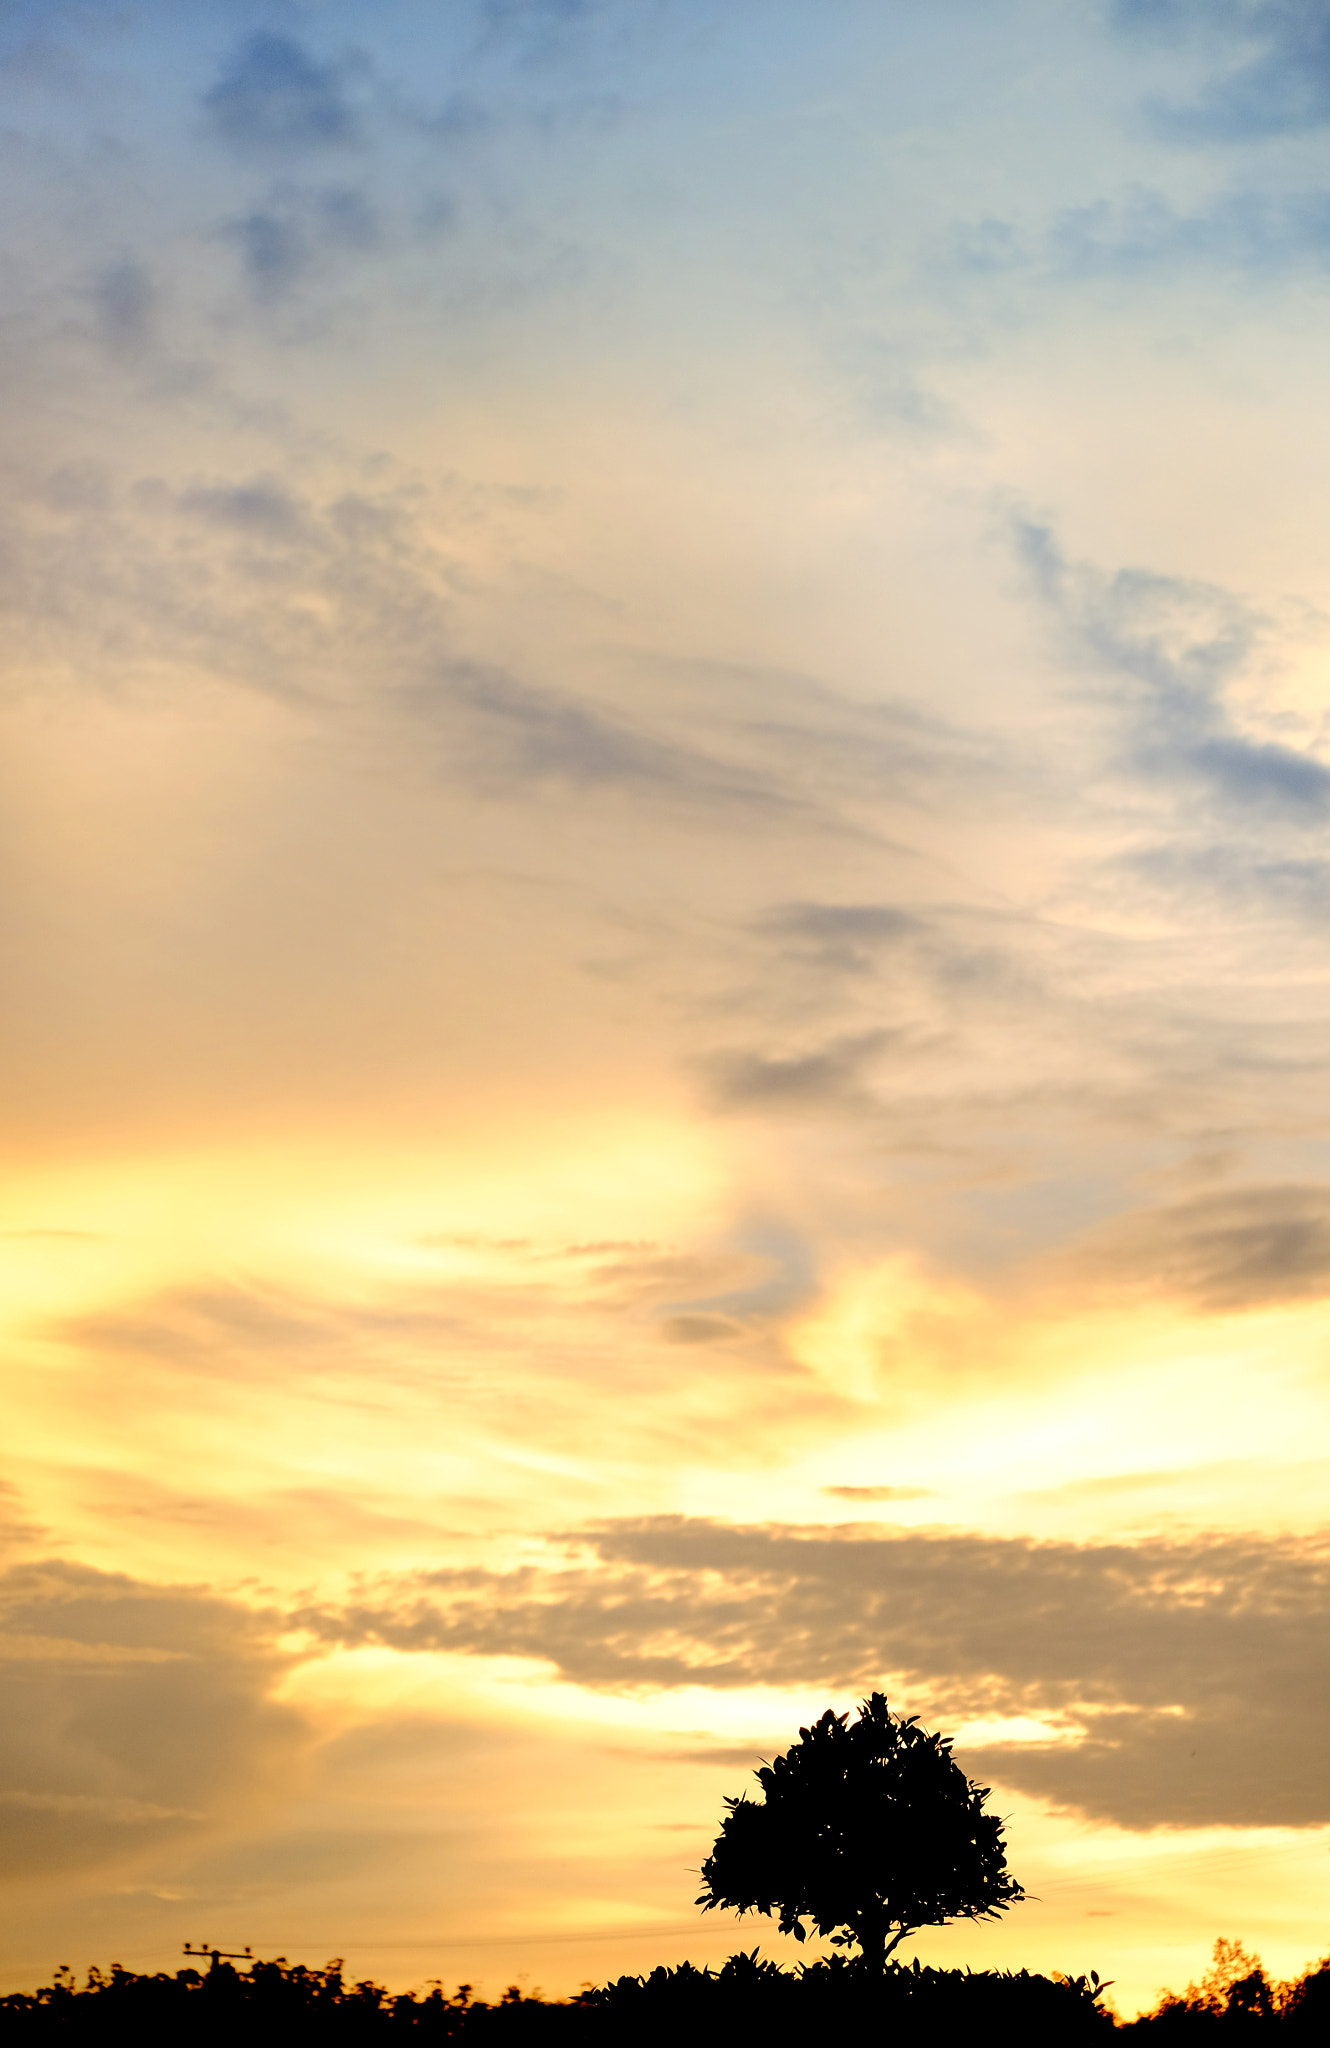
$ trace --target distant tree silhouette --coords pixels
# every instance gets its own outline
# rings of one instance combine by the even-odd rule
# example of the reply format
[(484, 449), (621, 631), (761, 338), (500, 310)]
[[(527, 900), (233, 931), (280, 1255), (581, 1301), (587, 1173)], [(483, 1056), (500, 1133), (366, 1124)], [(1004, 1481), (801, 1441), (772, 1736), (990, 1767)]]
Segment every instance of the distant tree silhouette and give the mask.
[(1137, 2028), (1160, 2028), (1166, 2033), (1186, 2035), (1220, 2021), (1230, 2029), (1273, 2020), (1306, 2028), (1314, 2019), (1325, 2031), (1328, 2010), (1323, 2003), (1327, 1986), (1320, 1982), (1321, 1972), (1309, 1970), (1303, 1978), (1283, 1985), (1270, 1982), (1258, 1956), (1248, 1952), (1241, 1941), (1222, 1937), (1215, 1942), (1211, 1963), (1199, 1984), (1191, 1981), (1181, 1995), (1165, 1990), (1154, 2010), (1136, 2021)]
[(1186, 2002), (1213, 2014), (1238, 2015), (1267, 2018), (1273, 2010), (1273, 1991), (1259, 1957), (1247, 1951), (1241, 1941), (1220, 1937), (1215, 1942), (1210, 1966), (1199, 1986), (1190, 1983), (1184, 1996)]
[(703, 1869), (702, 1907), (778, 1914), (781, 1931), (805, 1940), (804, 1919), (839, 1947), (857, 1943), (864, 1959), (878, 1971), (901, 1939), (923, 1927), (959, 1919), (990, 1919), (1026, 1896), (1007, 1871), (1001, 1820), (983, 1810), (989, 1791), (970, 1782), (952, 1756), (950, 1741), (890, 1712), (885, 1696), (873, 1693), (854, 1722), (828, 1709), (788, 1752), (756, 1772), (764, 1800), (726, 1799), (730, 1811)]

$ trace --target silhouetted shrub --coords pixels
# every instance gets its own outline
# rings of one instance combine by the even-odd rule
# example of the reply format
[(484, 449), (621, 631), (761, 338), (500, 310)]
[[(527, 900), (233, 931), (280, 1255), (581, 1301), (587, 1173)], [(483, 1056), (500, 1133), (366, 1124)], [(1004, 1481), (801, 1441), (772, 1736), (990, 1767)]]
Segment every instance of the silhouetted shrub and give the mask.
[(320, 1970), (282, 1960), (255, 1963), (243, 1974), (224, 1963), (202, 1976), (193, 1969), (139, 1976), (114, 1964), (108, 1977), (94, 1968), (81, 1991), (67, 1972), (39, 1992), (0, 1998), (0, 2040), (66, 2042), (70, 2044), (186, 2042), (204, 2048), (267, 2048), (267, 2044), (378, 2042), (413, 2032), (432, 2041), (556, 2042), (577, 2040), (578, 2006), (526, 1997), (513, 1985), (496, 2006), (472, 1999), (468, 1985), (448, 1997), (440, 1984), (419, 1995), (394, 1994), (371, 1980), (347, 1984), (338, 1960)]
[(590, 1995), (590, 2004), (613, 2023), (604, 2038), (654, 2048), (676, 2042), (706, 2047), (751, 2039), (764, 2043), (811, 2042), (855, 2037), (882, 2038), (901, 2047), (968, 2040), (991, 2048), (1030, 2043), (1032, 2048), (1101, 2040), (1114, 2022), (1098, 2003), (1096, 1980), (1042, 1977), (1025, 1972), (969, 1972), (890, 1964), (885, 1971), (839, 1957), (786, 1973), (754, 1952), (733, 1956), (717, 1974), (692, 1968), (658, 1969), (645, 1978), (624, 1978)]
[(901, 2045), (971, 2038), (989, 2048), (1070, 2044), (1101, 2038), (1113, 2023), (1098, 2005), (1095, 1982), (1004, 1972), (974, 1973), (892, 1965), (885, 1973), (839, 1957), (790, 1972), (761, 1960), (756, 1951), (732, 1957), (718, 1972), (682, 1965), (616, 1981), (565, 2003), (525, 1997), (513, 1986), (496, 2005), (474, 2000), (465, 1985), (449, 1998), (440, 1985), (418, 1996), (391, 1994), (371, 1980), (347, 1985), (337, 1963), (319, 1971), (284, 1962), (258, 1963), (242, 1975), (226, 1967), (140, 1977), (114, 1966), (106, 1978), (94, 1970), (81, 1991), (65, 1975), (35, 1994), (0, 1999), (0, 2042), (91, 2044), (133, 2042), (137, 2048), (180, 2042), (207, 2048), (300, 2048), (300, 2044), (382, 2042), (409, 2035), (424, 2042), (466, 2041), (476, 2048), (510, 2043), (595, 2048), (660, 2048), (680, 2042), (696, 2048), (760, 2041), (767, 2048), (860, 2034)]

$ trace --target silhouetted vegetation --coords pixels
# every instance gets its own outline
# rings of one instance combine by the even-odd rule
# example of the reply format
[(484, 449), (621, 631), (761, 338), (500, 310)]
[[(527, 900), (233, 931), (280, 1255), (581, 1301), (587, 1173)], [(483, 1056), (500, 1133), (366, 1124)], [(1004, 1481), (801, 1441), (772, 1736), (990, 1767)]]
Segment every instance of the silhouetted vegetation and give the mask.
[(1258, 1957), (1248, 1953), (1239, 1940), (1217, 1939), (1210, 1967), (1199, 1983), (1190, 1983), (1182, 1994), (1164, 1991), (1155, 2007), (1128, 2026), (1129, 2031), (1147, 2030), (1181, 2042), (1198, 2035), (1208, 2038), (1220, 2027), (1227, 2039), (1262, 2028), (1267, 2033), (1277, 2028), (1290, 2040), (1322, 2042), (1330, 2038), (1330, 1955), (1313, 1964), (1298, 1978), (1278, 1983), (1268, 1977)]
[(733, 1956), (718, 1972), (683, 1964), (616, 1981), (563, 2002), (526, 1996), (513, 1986), (496, 2005), (473, 1999), (466, 1985), (450, 1996), (438, 1985), (418, 1994), (392, 1994), (374, 1982), (347, 1983), (337, 1962), (317, 1971), (283, 1961), (257, 1962), (244, 1974), (229, 1968), (139, 1976), (114, 1966), (106, 1977), (94, 1970), (81, 1990), (65, 1972), (42, 1991), (0, 1999), (0, 2040), (82, 2043), (179, 2041), (263, 2048), (270, 2044), (385, 2042), (406, 2035), (429, 2042), (619, 2044), (648, 2048), (683, 2042), (691, 2048), (756, 2040), (767, 2045), (833, 2039), (853, 2028), (906, 2044), (975, 2037), (990, 2042), (1069, 2044), (1099, 2038), (1112, 2027), (1093, 1981), (1003, 1972), (973, 1973), (891, 1965), (884, 1971), (839, 1957), (786, 1971), (754, 1952)]
[(1105, 2007), (1097, 1975), (1045, 1976), (1027, 1972), (946, 1970), (891, 1962), (884, 1970), (844, 1955), (787, 1970), (753, 1952), (735, 1955), (719, 1970), (664, 1966), (556, 2001), (510, 1987), (495, 2004), (474, 1998), (465, 1984), (450, 1994), (438, 1983), (418, 1993), (392, 1993), (373, 1981), (348, 1982), (338, 1961), (318, 1970), (277, 1960), (254, 1962), (250, 1968), (137, 1975), (116, 1965), (78, 1985), (66, 1969), (38, 1992), (0, 1997), (0, 2042), (90, 2044), (184, 2042), (214, 2048), (386, 2043), (407, 2037), (426, 2042), (568, 2044), (568, 2048), (663, 2047), (742, 2048), (751, 2039), (767, 2048), (841, 2038), (880, 2039), (904, 2048), (961, 2040), (998, 2048), (1105, 2042), (1109, 2032), (1159, 2032), (1166, 2042), (1201, 2037), (1235, 2041), (1256, 2029), (1298, 2043), (1322, 2042), (1330, 2033), (1330, 1956), (1288, 1983), (1273, 1982), (1238, 1942), (1220, 1941), (1210, 1971), (1182, 1994), (1164, 1993), (1153, 2011), (1123, 2027)]
[(569, 2029), (579, 2006), (528, 1998), (514, 1985), (493, 2005), (474, 1999), (467, 1984), (450, 1995), (437, 1983), (420, 1993), (393, 1994), (372, 1980), (347, 1982), (339, 1959), (318, 1970), (281, 1959), (257, 1961), (243, 1973), (224, 1963), (202, 1974), (191, 1967), (172, 1974), (137, 1975), (113, 1964), (108, 1975), (94, 1969), (81, 1989), (67, 1970), (34, 1995), (16, 1994), (0, 2000), (0, 2034), (71, 2042), (119, 2040), (259, 2044), (309, 2041), (360, 2042), (419, 2032), (433, 2040), (576, 2039)]
[(803, 1917), (839, 1946), (861, 1950), (786, 1969), (752, 1951), (732, 1956), (719, 1970), (664, 1966), (554, 2001), (511, 1985), (495, 2004), (434, 1982), (420, 1992), (392, 1993), (373, 1980), (347, 1982), (340, 1959), (320, 1969), (186, 1945), (186, 1955), (210, 1958), (210, 1969), (139, 1975), (116, 1964), (78, 1984), (66, 1965), (39, 1991), (0, 1997), (0, 2047), (189, 2044), (189, 2048), (331, 2048), (403, 2040), (588, 2047), (784, 2048), (850, 2038), (914, 2048), (964, 2040), (985, 2048), (1072, 2048), (1118, 2031), (1159, 2032), (1167, 2042), (1279, 2030), (1291, 2045), (1330, 2040), (1330, 1955), (1290, 1982), (1275, 1983), (1239, 1941), (1219, 1939), (1206, 1975), (1123, 2027), (1106, 2005), (1099, 1975), (939, 1969), (887, 1959), (887, 1949), (916, 1929), (956, 1918), (989, 1918), (1025, 1896), (1006, 1871), (1000, 1821), (982, 1810), (989, 1793), (964, 1777), (946, 1740), (890, 1713), (883, 1695), (873, 1694), (854, 1724), (828, 1710), (784, 1756), (758, 1770), (764, 1802), (735, 1798), (704, 1870), (702, 1904), (779, 1914), (782, 1930), (804, 1938)]
[(857, 1944), (866, 1963), (880, 1970), (897, 1943), (924, 1926), (994, 1917), (1024, 1898), (1023, 1887), (1007, 1872), (1001, 1820), (983, 1810), (989, 1792), (967, 1779), (951, 1753), (951, 1741), (891, 1713), (884, 1695), (873, 1693), (854, 1722), (828, 1709), (788, 1752), (756, 1772), (764, 1799), (732, 1798), (718, 1839), (701, 1872), (706, 1886), (697, 1904), (778, 1915), (781, 1932), (805, 1940), (804, 1919), (836, 1946)]

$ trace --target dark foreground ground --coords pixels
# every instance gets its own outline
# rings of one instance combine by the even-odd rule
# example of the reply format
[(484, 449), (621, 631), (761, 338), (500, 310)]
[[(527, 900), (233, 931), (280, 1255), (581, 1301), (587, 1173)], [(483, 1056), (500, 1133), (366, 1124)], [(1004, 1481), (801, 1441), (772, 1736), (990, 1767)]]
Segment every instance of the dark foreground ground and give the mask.
[(0, 1998), (0, 2044), (55, 2043), (189, 2044), (189, 2048), (288, 2048), (466, 2041), (476, 2048), (509, 2043), (596, 2048), (598, 2044), (700, 2048), (880, 2040), (895, 2048), (964, 2042), (979, 2048), (1106, 2041), (1108, 2033), (1158, 2033), (1167, 2042), (1279, 2035), (1292, 2043), (1330, 2043), (1330, 1958), (1294, 1984), (1272, 1987), (1258, 1970), (1221, 1988), (1164, 2000), (1155, 2012), (1121, 2029), (1103, 2008), (1097, 1978), (1048, 1978), (1023, 1972), (972, 1973), (896, 1965), (877, 1981), (840, 1959), (785, 1972), (753, 1951), (712, 1972), (685, 1965), (587, 1990), (567, 2003), (524, 1997), (514, 1986), (497, 2005), (471, 1999), (468, 1987), (398, 1996), (371, 1982), (347, 1984), (337, 1963), (322, 1969), (260, 1961), (241, 1974), (224, 1964), (202, 1975), (192, 1969), (143, 1977), (114, 1966), (108, 1976), (94, 1970), (81, 1988), (68, 1973), (37, 1992)]

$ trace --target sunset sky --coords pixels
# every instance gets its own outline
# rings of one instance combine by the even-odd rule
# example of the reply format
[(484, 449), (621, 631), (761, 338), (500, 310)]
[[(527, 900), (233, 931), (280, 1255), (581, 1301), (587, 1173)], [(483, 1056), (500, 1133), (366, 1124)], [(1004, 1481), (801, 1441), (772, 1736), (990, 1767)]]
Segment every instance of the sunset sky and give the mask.
[(173, 1969), (186, 1938), (420, 1983), (575, 1987), (667, 1960), (803, 1954), (770, 1923), (697, 1913), (698, 1866), (753, 1764), (873, 1688), (948, 1733), (1007, 1821), (1011, 1865), (1034, 1898), (997, 1925), (920, 1935), (923, 1960), (1101, 1971), (1125, 2015), (1201, 1973), (1216, 1934), (1241, 1938), (1283, 1976), (1330, 1948), (1330, 433), (1330, 0), (9, 0), (0, 15), (5, 859), (3, 1810), (3, 1991), (95, 1962)]

